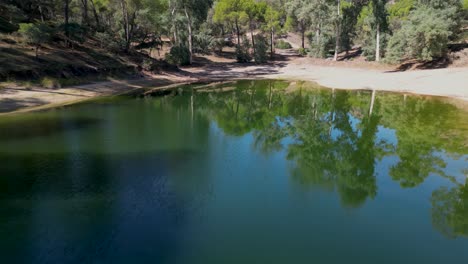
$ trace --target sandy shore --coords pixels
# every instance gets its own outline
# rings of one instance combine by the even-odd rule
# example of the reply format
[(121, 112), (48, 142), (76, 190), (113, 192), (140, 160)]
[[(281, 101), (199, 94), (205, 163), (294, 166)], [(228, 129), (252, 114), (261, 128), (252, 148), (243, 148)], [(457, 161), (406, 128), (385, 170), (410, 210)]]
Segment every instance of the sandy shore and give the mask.
[(379, 70), (350, 68), (330, 67), (309, 65), (299, 62), (289, 64), (285, 67), (280, 69), (278, 73), (265, 77), (313, 81), (330, 88), (351, 89), (371, 89), (398, 92), (403, 92), (426, 95), (443, 96), (461, 99), (468, 101), (468, 68), (453, 68), (426, 70), (420, 70), (401, 72), (394, 72)]
[(468, 68), (454, 68), (400, 72), (391, 72), (380, 70), (331, 66), (320, 66), (311, 64), (307, 58), (296, 58), (267, 65), (245, 65), (232, 62), (220, 62), (198, 66), (183, 68), (180, 75), (165, 75), (125, 81), (113, 80), (109, 81), (58, 89), (10, 87), (0, 88), (0, 114), (29, 111), (77, 102), (95, 97), (114, 95), (145, 87), (158, 87), (177, 83), (198, 81), (218, 81), (251, 78), (266, 79), (264, 78), (312, 81), (326, 87), (342, 89), (373, 89), (385, 91), (402, 92), (427, 95), (442, 96), (459, 99), (468, 102)]

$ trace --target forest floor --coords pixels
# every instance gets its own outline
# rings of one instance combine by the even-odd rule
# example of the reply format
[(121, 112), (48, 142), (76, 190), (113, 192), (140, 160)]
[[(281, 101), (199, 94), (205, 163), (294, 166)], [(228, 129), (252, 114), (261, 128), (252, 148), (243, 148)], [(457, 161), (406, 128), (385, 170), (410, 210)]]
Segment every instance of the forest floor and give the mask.
[[(358, 60), (346, 60), (335, 62), (328, 60), (320, 60), (299, 56), (292, 50), (277, 50), (278, 53), (272, 63), (264, 64), (240, 64), (235, 62), (234, 53), (229, 51), (217, 55), (197, 56), (192, 67), (183, 67), (178, 71), (164, 72), (156, 75), (147, 73), (142, 77), (137, 77), (127, 80), (109, 79), (105, 81), (56, 89), (50, 89), (38, 87), (23, 87), (17, 84), (1, 84), (0, 89), (0, 113), (31, 111), (49, 107), (54, 107), (101, 96), (115, 95), (147, 87), (160, 87), (179, 83), (225, 81), (240, 79), (276, 79), (312, 81), (326, 87), (341, 89), (369, 89), (449, 97), (463, 100), (463, 104), (468, 104), (468, 67), (464, 66), (438, 69), (416, 70), (409, 70), (383, 64), (365, 62)], [(350, 55), (342, 54), (343, 58)]]

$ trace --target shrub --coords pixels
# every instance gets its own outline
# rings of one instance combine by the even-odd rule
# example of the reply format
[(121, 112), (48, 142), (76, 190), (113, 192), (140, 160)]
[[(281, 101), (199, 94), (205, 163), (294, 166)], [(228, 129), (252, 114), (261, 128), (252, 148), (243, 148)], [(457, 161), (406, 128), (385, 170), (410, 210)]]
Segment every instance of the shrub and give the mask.
[(109, 33), (105, 32), (96, 32), (94, 36), (99, 43), (100, 48), (104, 48), (111, 51), (116, 52), (118, 52), (121, 48), (121, 47), (117, 41)]
[(202, 31), (195, 35), (194, 36), (193, 41), (194, 41), (193, 45), (194, 44), (193, 48), (194, 52), (201, 54), (209, 54), (211, 49), (212, 50), (215, 46), (216, 42), (215, 43), (215, 38), (210, 35), (211, 33), (206, 31)]
[(435, 9), (431, 7), (421, 6), (410, 14), (409, 19), (402, 24), (402, 28), (391, 37), (387, 50), (387, 61), (392, 63), (399, 62), (405, 59), (419, 59), (425, 61), (430, 61), (436, 58), (441, 57), (446, 54), (448, 41), (453, 35), (452, 29), (455, 22), (451, 17), (451, 13), (450, 9)]
[(308, 50), (303, 48), (299, 48), (298, 50), (298, 54), (301, 56), (306, 56), (308, 52)]
[(51, 34), (51, 29), (46, 25), (42, 23), (37, 24), (27, 23), (21, 23), (20, 25), (19, 32), (26, 40), (26, 42), (35, 46), (35, 55), (37, 59), (38, 57), (38, 53), (39, 49), (43, 43), (45, 43), (50, 40)]
[(189, 65), (190, 63), (190, 54), (189, 50), (186, 46), (182, 45), (178, 45), (180, 46), (174, 46), (171, 48), (169, 53), (167, 53), (165, 58), (167, 62), (171, 64), (178, 65)]
[(60, 88), (61, 86), (60, 82), (56, 79), (49, 77), (45, 77), (41, 79), (40, 84), (42, 87), (52, 89), (56, 88)]
[(242, 42), (236, 47), (236, 58), (237, 62), (242, 63), (246, 63), (251, 61), (252, 60), (252, 56), (251, 56), (249, 51), (251, 47), (249, 40), (248, 41), (247, 37), (244, 37)]
[(69, 23), (68, 25), (64, 25), (66, 24), (61, 25), (61, 28), (66, 35), (68, 32), (68, 36), (69, 40), (81, 43), (84, 42), (85, 39), (86, 29), (79, 24), (75, 23)]
[(255, 37), (255, 50), (254, 59), (256, 63), (266, 63), (268, 59), (268, 53), (267, 55), (268, 47), (268, 42), (266, 38), (262, 35), (258, 35), (256, 36)]
[(277, 41), (275, 47), (279, 49), (291, 49), (292, 47), (290, 43), (285, 41), (281, 39)]

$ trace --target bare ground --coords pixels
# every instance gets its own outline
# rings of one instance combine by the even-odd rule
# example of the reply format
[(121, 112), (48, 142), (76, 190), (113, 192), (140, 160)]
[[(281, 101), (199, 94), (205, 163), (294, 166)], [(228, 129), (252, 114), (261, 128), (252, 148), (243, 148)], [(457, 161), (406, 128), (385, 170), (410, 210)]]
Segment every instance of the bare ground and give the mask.
[(197, 57), (193, 66), (182, 68), (181, 72), (161, 75), (147, 75), (143, 78), (123, 81), (115, 80), (71, 87), (58, 89), (32, 88), (25, 88), (10, 84), (3, 84), (3, 88), (0, 88), (0, 113), (29, 111), (77, 102), (99, 96), (105, 96), (128, 92), (134, 89), (149, 87), (159, 87), (177, 83), (201, 81), (227, 81), (239, 79), (279, 79), (313, 81), (326, 87), (344, 89), (370, 89), (450, 97), (463, 100), (465, 105), (468, 100), (468, 67), (460, 67), (428, 70), (396, 71), (390, 66), (348, 61), (335, 62), (299, 57), (294, 52), (285, 50), (275, 58), (275, 62), (262, 65), (252, 64), (239, 64), (235, 62), (232, 53), (228, 52), (219, 56), (209, 56)]

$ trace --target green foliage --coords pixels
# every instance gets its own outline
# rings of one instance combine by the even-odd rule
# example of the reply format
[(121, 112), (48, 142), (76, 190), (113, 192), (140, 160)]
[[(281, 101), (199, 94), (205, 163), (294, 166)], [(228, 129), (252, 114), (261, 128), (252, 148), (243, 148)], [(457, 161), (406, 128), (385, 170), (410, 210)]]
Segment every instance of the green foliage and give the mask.
[(291, 49), (292, 47), (290, 43), (281, 39), (277, 41), (276, 42), (276, 48), (281, 49)]
[(255, 48), (254, 59), (256, 63), (266, 63), (268, 59), (267, 50), (268, 52), (268, 42), (266, 38), (262, 35), (256, 35), (255, 38)]
[(86, 30), (84, 27), (77, 23), (70, 23), (67, 25), (65, 24), (61, 25), (61, 30), (66, 33), (68, 34), (68, 36), (69, 40), (81, 43), (84, 42), (85, 38)]
[(416, 0), (400, 0), (396, 2), (395, 3), (395, 4), (389, 6), (388, 11), (390, 18), (390, 20), (400, 19), (405, 20), (409, 15), (411, 11), (415, 6), (415, 4)]
[(208, 27), (204, 26), (203, 26), (195, 36), (194, 34), (194, 46), (193, 48), (194, 52), (202, 54), (209, 54), (211, 50), (215, 48), (217, 44), (216, 40), (213, 36), (211, 31)]
[(306, 56), (308, 54), (308, 50), (304, 48), (299, 48), (298, 50), (298, 54), (302, 56)]
[(21, 23), (19, 26), (19, 30), (18, 32), (24, 37), (27, 42), (28, 43), (34, 45), (36, 50), (35, 53), (36, 59), (38, 56), (38, 52), (41, 45), (49, 41), (51, 37), (51, 33), (52, 31), (50, 27), (43, 23), (34, 24), (30, 23)]
[(247, 37), (244, 37), (241, 43), (241, 44), (236, 46), (236, 58), (237, 62), (242, 63), (246, 63), (251, 61), (252, 60), (252, 56), (250, 54), (250, 50), (251, 46), (249, 41)]
[(40, 80), (40, 84), (42, 87), (51, 89), (60, 88), (61, 86), (60, 82), (57, 79), (49, 77), (45, 77)]
[(390, 62), (398, 62), (405, 59), (417, 59), (429, 61), (442, 56), (446, 53), (449, 40), (453, 33), (451, 30), (456, 22), (451, 19), (452, 15), (450, 9), (437, 9), (423, 5), (419, 7), (411, 13), (407, 21), (403, 23), (402, 28), (391, 37), (387, 52), (387, 60)]
[(387, 11), (385, 7), (385, 1), (381, 0), (374, 0), (369, 2), (369, 4), (363, 7), (358, 17), (356, 26), (359, 30), (357, 34), (357, 41), (362, 47), (363, 51), (363, 55), (369, 60), (375, 60), (376, 55), (377, 39), (377, 31), (379, 31), (380, 39), (380, 49), (381, 51), (385, 50), (386, 45), (387, 41), (388, 25), (388, 15)]
[(18, 32), (25, 38), (28, 43), (35, 45), (40, 45), (50, 40), (51, 36), (51, 30), (47, 25), (40, 23), (36, 24), (30, 23), (21, 23)]
[(189, 65), (190, 63), (190, 55), (189, 50), (186, 46), (182, 45), (178, 45), (180, 46), (173, 46), (168, 54), (166, 54), (166, 61), (172, 64), (177, 65)]

